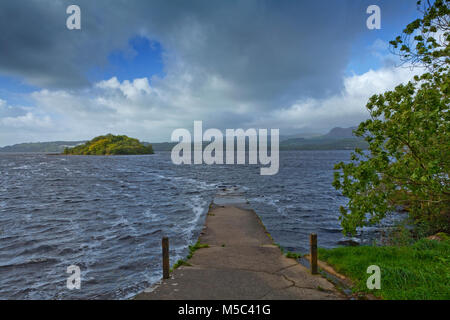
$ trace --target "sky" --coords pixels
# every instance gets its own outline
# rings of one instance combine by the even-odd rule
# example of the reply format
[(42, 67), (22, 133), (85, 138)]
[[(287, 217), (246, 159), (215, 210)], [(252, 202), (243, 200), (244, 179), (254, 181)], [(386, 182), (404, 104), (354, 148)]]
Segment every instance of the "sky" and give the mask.
[[(417, 70), (399, 66), (398, 58), (390, 53), (388, 42), (398, 36), (408, 23), (420, 16), (414, 0), (381, 1), (377, 0), (306, 1), (296, 0), (220, 0), (202, 1), (98, 0), (94, 1), (32, 0), (2, 0), (0, 6), (0, 146), (24, 142), (67, 140), (86, 140), (105, 133), (124, 134), (146, 141), (155, 142), (170, 141), (172, 131), (178, 128), (192, 129), (194, 120), (202, 120), (204, 128), (232, 129), (255, 128), (279, 129), (282, 135), (302, 133), (327, 133), (331, 128), (356, 126), (368, 117), (365, 105), (371, 95), (393, 89), (396, 85), (409, 81)], [(69, 30), (66, 26), (67, 6), (77, 4), (81, 10), (81, 30)], [(369, 30), (366, 25), (368, 6), (374, 4), (381, 8), (381, 29)]]

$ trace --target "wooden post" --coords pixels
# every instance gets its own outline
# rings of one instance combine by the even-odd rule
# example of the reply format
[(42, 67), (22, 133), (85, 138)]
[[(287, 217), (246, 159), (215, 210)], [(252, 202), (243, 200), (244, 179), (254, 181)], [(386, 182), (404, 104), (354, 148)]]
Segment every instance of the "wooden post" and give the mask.
[(311, 233), (310, 236), (310, 257), (311, 273), (314, 274), (318, 274), (317, 259), (317, 234), (313, 233)]
[(169, 253), (169, 241), (168, 237), (163, 237), (162, 240), (162, 252), (163, 264), (162, 262), (163, 268), (163, 279), (168, 279), (169, 277), (170, 272)]

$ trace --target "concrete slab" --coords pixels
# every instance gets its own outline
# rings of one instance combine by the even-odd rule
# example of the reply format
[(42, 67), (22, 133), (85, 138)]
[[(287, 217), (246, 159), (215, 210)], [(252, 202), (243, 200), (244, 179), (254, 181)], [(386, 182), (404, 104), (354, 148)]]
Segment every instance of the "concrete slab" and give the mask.
[(295, 260), (287, 258), (274, 244), (257, 215), (253, 211), (228, 205), (222, 206), (213, 205), (208, 213), (204, 230), (199, 240), (201, 244), (208, 244), (210, 247), (197, 250), (189, 261), (190, 266), (183, 266), (178, 268), (172, 273), (171, 278), (163, 281), (135, 297), (135, 299), (170, 299), (193, 300), (216, 299), (244, 300), (251, 299), (345, 299), (344, 295), (335, 288), (332, 283), (319, 275), (311, 275), (309, 271)]

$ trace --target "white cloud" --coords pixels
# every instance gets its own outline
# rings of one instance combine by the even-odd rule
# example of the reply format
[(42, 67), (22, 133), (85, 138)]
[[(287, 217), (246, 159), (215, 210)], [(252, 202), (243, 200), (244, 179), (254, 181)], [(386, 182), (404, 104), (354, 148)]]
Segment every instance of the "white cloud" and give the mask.
[(12, 117), (8, 117), (0, 118), (0, 122), (3, 126), (11, 128), (32, 129), (47, 128), (51, 128), (52, 122), (49, 116), (47, 116), (40, 118), (30, 112), (28, 112), (22, 116)]
[(281, 126), (290, 127), (294, 129), (309, 128), (315, 128), (322, 131), (327, 130), (332, 126), (340, 126), (345, 127), (354, 126), (368, 117), (365, 106), (369, 98), (374, 94), (379, 94), (392, 89), (401, 83), (405, 83), (411, 80), (414, 74), (419, 72), (419, 70), (413, 72), (408, 68), (395, 68), (384, 68), (375, 71), (371, 70), (361, 75), (354, 75), (343, 79), (344, 89), (340, 94), (324, 99), (310, 99), (300, 100), (290, 106), (279, 111), (272, 112), (270, 119)]
[(135, 79), (131, 82), (128, 80), (124, 80), (121, 84), (116, 77), (114, 77), (108, 80), (101, 81), (95, 85), (96, 87), (107, 90), (113, 89), (117, 89), (121, 91), (124, 96), (132, 100), (138, 99), (144, 95), (150, 93), (151, 89), (147, 78), (143, 78)]
[[(163, 79), (153, 79), (151, 87), (148, 78), (119, 81), (115, 77), (98, 83), (88, 90), (72, 92), (61, 90), (43, 90), (35, 92), (31, 95), (36, 105), (35, 110), (40, 110), (44, 115), (38, 116), (29, 111), (17, 117), (9, 117), (1, 119), (1, 123), (10, 127), (29, 128), (55, 134), (60, 139), (67, 136), (71, 139), (86, 139), (108, 132), (126, 134), (148, 141), (169, 141), (172, 130), (182, 127), (191, 128), (194, 120), (203, 120), (208, 127), (229, 128), (245, 127), (280, 128), (282, 133), (307, 128), (322, 132), (329, 130), (332, 126), (354, 126), (368, 117), (365, 106), (370, 95), (392, 89), (397, 85), (409, 81), (413, 75), (409, 68), (383, 68), (379, 70), (372, 70), (360, 75), (353, 75), (343, 79), (343, 89), (340, 93), (324, 99), (302, 98), (287, 107), (280, 107), (264, 110), (258, 105), (249, 101), (242, 101), (232, 96), (233, 86), (217, 76), (204, 76), (200, 82), (193, 83), (194, 77), (186, 73), (172, 74)], [(0, 100), (0, 105), (4, 109), (5, 102)]]
[(37, 138), (45, 138), (45, 131), (53, 131), (55, 127), (55, 124), (49, 114), (44, 114), (33, 107), (19, 106), (12, 106), (7, 103), (8, 102), (0, 98), (0, 146), (15, 143), (33, 140)]

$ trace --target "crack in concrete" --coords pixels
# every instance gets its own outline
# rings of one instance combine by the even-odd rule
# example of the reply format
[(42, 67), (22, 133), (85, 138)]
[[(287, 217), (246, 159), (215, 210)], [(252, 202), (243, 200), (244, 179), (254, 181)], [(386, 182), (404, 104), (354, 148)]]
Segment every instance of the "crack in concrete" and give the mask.
[[(323, 292), (335, 293), (332, 290), (324, 289), (321, 290), (316, 287), (306, 286), (300, 286), (295, 282), (296, 281), (291, 279), (287, 276), (283, 274), (277, 273), (279, 272), (290, 268), (296, 266), (295, 264), (290, 266), (282, 268), (278, 270), (273, 272), (261, 270), (248, 269), (244, 268), (223, 268), (209, 267), (203, 266), (205, 267), (199, 266), (198, 265), (195, 267), (200, 267), (201, 269), (208, 270), (234, 270), (251, 272), (258, 273), (263, 273), (268, 274), (274, 276), (282, 277), (287, 281), (292, 283), (288, 286), (283, 288), (275, 289), (274, 289), (268, 292), (270, 293), (272, 291), (284, 290), (294, 286), (300, 289), (304, 289), (315, 290)], [(189, 266), (186, 267), (189, 268)]]
[(276, 273), (281, 272), (288, 269), (298, 265), (298, 263), (293, 263), (293, 264), (286, 267), (284, 267), (276, 271)]
[[(315, 287), (301, 286), (297, 285), (295, 281), (291, 279), (287, 276), (283, 274), (280, 274), (286, 281), (291, 282), (291, 285), (282, 288), (270, 290), (263, 295), (256, 299), (263, 299), (268, 295), (273, 292), (286, 290), (290, 288), (295, 287), (301, 289), (315, 290), (321, 292), (332, 294), (335, 294), (335, 292), (331, 290), (325, 289), (322, 288), (322, 290)], [(292, 267), (291, 265), (290, 267), (284, 268), (282, 269), (286, 269)]]

